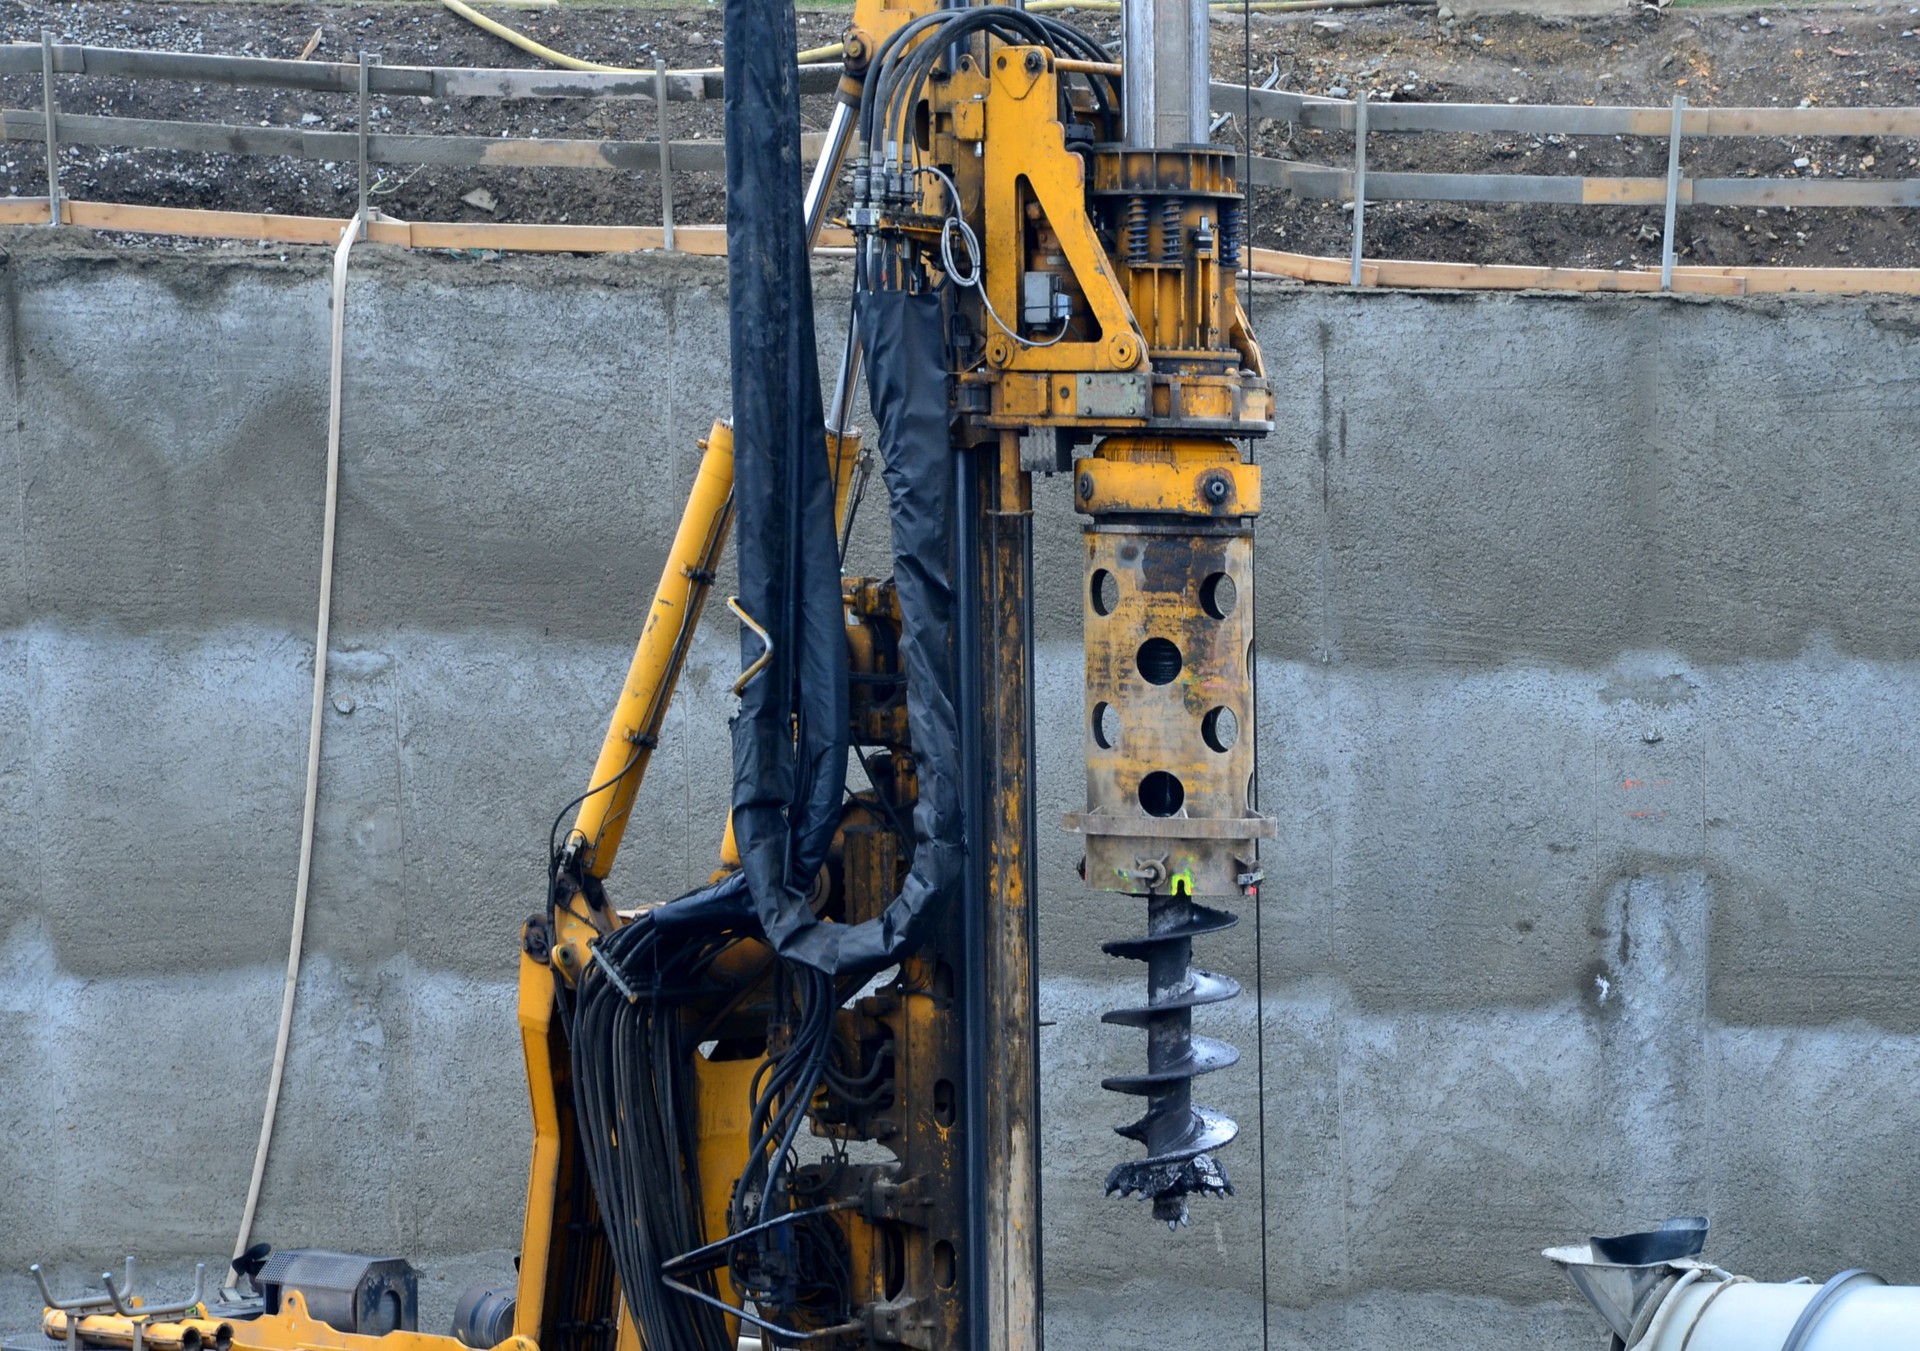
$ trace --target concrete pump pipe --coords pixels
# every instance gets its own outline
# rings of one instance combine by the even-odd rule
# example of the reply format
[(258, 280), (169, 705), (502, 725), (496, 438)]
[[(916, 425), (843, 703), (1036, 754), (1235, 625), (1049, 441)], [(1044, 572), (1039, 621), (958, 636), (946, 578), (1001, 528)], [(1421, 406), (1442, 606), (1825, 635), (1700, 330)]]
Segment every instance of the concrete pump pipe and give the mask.
[(1920, 1286), (1894, 1286), (1858, 1268), (1841, 1272), (1821, 1286), (1805, 1279), (1773, 1284), (1735, 1275), (1700, 1258), (1708, 1226), (1704, 1218), (1671, 1219), (1658, 1229), (1545, 1250), (1543, 1255), (1562, 1268), (1613, 1332), (1613, 1346), (1628, 1351), (1920, 1351)]
[(1866, 1272), (1845, 1272), (1822, 1287), (1809, 1283), (1766, 1283), (1710, 1276), (1670, 1290), (1653, 1314), (1637, 1351), (1778, 1351), (1920, 1351), (1920, 1287), (1887, 1285)]

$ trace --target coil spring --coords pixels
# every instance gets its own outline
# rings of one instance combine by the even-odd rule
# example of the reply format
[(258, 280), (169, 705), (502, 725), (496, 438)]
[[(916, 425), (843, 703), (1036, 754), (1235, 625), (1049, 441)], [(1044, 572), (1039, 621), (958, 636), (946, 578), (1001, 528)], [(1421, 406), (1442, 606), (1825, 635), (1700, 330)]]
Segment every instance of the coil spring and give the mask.
[(1193, 1008), (1234, 998), (1240, 991), (1234, 979), (1191, 967), (1192, 939), (1223, 930), (1238, 922), (1233, 914), (1194, 903), (1183, 893), (1149, 897), (1147, 934), (1102, 945), (1107, 954), (1148, 963), (1149, 1000), (1145, 1006), (1115, 1009), (1103, 1014), (1103, 1023), (1142, 1028), (1148, 1033), (1147, 1073), (1104, 1079), (1103, 1089), (1147, 1097), (1146, 1113), (1137, 1121), (1115, 1129), (1122, 1135), (1147, 1145), (1147, 1158), (1115, 1165), (1106, 1178), (1107, 1194), (1138, 1195), (1153, 1200), (1153, 1216), (1174, 1228), (1187, 1222), (1189, 1195), (1231, 1195), (1233, 1186), (1211, 1153), (1234, 1140), (1238, 1126), (1231, 1118), (1192, 1103), (1191, 1081), (1197, 1076), (1235, 1064), (1239, 1051), (1227, 1042), (1192, 1034)]
[(1241, 258), (1243, 204), (1238, 201), (1229, 201), (1223, 204), (1221, 219), (1221, 265), (1230, 272), (1239, 269)]
[(1176, 263), (1180, 261), (1183, 253), (1183, 224), (1184, 202), (1177, 198), (1169, 198), (1163, 201), (1161, 210), (1162, 222), (1161, 261), (1167, 263)]
[(1148, 199), (1140, 196), (1128, 199), (1126, 210), (1126, 255), (1129, 265), (1143, 265), (1152, 261), (1149, 238), (1150, 222), (1150, 205)]

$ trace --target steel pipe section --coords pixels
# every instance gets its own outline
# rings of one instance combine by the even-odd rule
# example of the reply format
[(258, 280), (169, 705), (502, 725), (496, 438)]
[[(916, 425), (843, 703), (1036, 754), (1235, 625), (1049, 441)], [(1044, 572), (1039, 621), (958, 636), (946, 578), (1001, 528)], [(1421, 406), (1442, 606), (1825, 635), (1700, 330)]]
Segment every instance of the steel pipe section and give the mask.
[(1207, 0), (1125, 0), (1123, 11), (1123, 70), (1124, 144), (1133, 150), (1207, 143), (1210, 89), (1209, 14)]

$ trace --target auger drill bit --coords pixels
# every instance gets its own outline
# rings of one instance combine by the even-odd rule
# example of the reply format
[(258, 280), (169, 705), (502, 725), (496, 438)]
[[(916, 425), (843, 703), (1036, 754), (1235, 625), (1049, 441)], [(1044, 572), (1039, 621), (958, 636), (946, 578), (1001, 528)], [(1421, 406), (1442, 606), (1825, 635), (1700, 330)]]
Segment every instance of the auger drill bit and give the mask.
[[(1087, 598), (1085, 614), (1088, 809), (1069, 822), (1086, 836), (1086, 884), (1147, 904), (1146, 933), (1102, 946), (1111, 955), (1147, 964), (1145, 1004), (1108, 1011), (1102, 1021), (1147, 1031), (1146, 1072), (1106, 1078), (1105, 1089), (1146, 1098), (1146, 1112), (1118, 1133), (1145, 1146), (1145, 1158), (1120, 1163), (1106, 1177), (1107, 1193), (1149, 1198), (1156, 1218), (1176, 1227), (1188, 1219), (1188, 1196), (1231, 1194), (1231, 1183), (1213, 1155), (1238, 1133), (1234, 1121), (1192, 1100), (1192, 1079), (1236, 1063), (1235, 1047), (1193, 1031), (1193, 1009), (1237, 996), (1236, 981), (1192, 966), (1193, 940), (1234, 926), (1235, 916), (1194, 899), (1240, 895), (1257, 878), (1257, 839), (1272, 831), (1272, 822), (1252, 809), (1251, 532), (1248, 521), (1224, 512), (1220, 519), (1195, 520), (1181, 513), (1096, 515), (1087, 532)], [(1248, 473), (1231, 450), (1209, 442), (1171, 446), (1109, 439), (1101, 449), (1122, 465), (1168, 466), (1188, 482), (1228, 484), (1222, 501), (1235, 501), (1231, 475)], [(1081, 460), (1083, 498), (1098, 490), (1102, 462)]]
[(1175, 1228), (1187, 1222), (1189, 1195), (1232, 1195), (1232, 1184), (1211, 1153), (1234, 1140), (1238, 1127), (1231, 1118), (1192, 1103), (1192, 1078), (1235, 1064), (1240, 1053), (1229, 1043), (1192, 1033), (1192, 1009), (1236, 997), (1240, 988), (1232, 978), (1190, 967), (1192, 939), (1234, 926), (1236, 916), (1173, 895), (1148, 897), (1148, 935), (1102, 944), (1107, 954), (1148, 963), (1149, 1002), (1146, 1006), (1112, 1010), (1103, 1015), (1103, 1022), (1146, 1029), (1148, 1036), (1147, 1073), (1103, 1079), (1103, 1089), (1147, 1097), (1147, 1111), (1136, 1123), (1116, 1128), (1119, 1134), (1145, 1144), (1148, 1157), (1115, 1165), (1106, 1178), (1107, 1194), (1150, 1196), (1155, 1218)]

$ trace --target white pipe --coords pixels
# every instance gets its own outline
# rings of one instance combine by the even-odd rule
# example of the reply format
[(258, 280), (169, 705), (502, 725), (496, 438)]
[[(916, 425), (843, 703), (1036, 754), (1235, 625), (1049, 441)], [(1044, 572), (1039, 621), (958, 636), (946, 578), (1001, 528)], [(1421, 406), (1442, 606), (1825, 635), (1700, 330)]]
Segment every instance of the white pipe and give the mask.
[(300, 846), (289, 953), (266, 1101), (246, 1200), (233, 1254), (236, 1260), (247, 1250), (260, 1195), (282, 1086), (301, 959), (312, 862), (329, 637), (340, 460), (345, 291), (350, 248), (364, 235), (364, 207), (349, 220), (335, 253), (332, 273), (330, 383), (327, 461), (314, 666)]
[[(1638, 1347), (1642, 1351), (1784, 1351), (1797, 1324), (1822, 1288), (1811, 1284), (1700, 1281), (1675, 1290), (1662, 1301), (1661, 1317)], [(1836, 1291), (1793, 1347), (1793, 1351), (1920, 1351), (1920, 1287), (1882, 1285), (1854, 1282)]]

